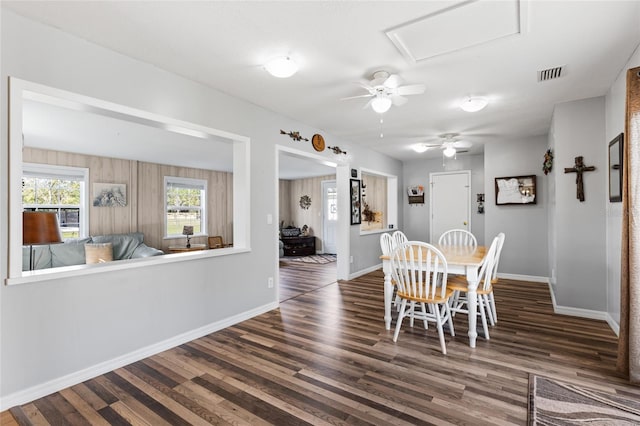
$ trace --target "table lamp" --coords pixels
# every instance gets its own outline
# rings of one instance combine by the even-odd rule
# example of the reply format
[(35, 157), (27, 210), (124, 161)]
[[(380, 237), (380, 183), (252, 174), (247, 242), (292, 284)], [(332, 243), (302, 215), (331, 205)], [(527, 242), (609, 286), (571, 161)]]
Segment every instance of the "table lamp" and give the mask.
[(182, 234), (187, 236), (187, 240), (186, 247), (189, 248), (191, 247), (190, 240), (190, 236), (193, 235), (193, 226), (185, 226), (184, 225)]
[(42, 245), (63, 242), (60, 231), (57, 214), (54, 212), (35, 211), (31, 212), (24, 211), (23, 214), (23, 245), (30, 245), (30, 256), (29, 260), (30, 270), (34, 269), (34, 252), (33, 245)]

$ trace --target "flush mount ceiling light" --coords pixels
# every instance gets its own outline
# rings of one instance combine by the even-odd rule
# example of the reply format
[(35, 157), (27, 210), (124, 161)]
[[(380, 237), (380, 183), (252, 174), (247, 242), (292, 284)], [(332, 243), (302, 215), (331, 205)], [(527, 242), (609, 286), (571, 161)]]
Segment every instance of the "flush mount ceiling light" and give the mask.
[(488, 102), (487, 98), (479, 97), (470, 97), (463, 102), (460, 106), (461, 109), (467, 112), (476, 112), (481, 110), (487, 106)]
[(271, 60), (265, 64), (265, 69), (272, 75), (279, 78), (286, 78), (290, 77), (296, 73), (298, 69), (298, 65), (288, 56), (283, 56), (281, 57), (277, 57)]
[(416, 152), (418, 153), (422, 153), (428, 150), (429, 148), (427, 145), (423, 144), (415, 144), (417, 145), (413, 145), (412, 149)]
[(392, 104), (392, 99), (383, 94), (377, 94), (375, 98), (371, 102), (371, 106), (374, 111), (380, 114), (387, 112), (390, 108)]

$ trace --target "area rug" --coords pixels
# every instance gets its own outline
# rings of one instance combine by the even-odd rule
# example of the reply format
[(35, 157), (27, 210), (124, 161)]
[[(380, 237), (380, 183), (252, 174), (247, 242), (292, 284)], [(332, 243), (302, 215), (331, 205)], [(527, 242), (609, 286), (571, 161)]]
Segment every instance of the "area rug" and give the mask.
[(640, 425), (640, 401), (616, 395), (594, 390), (589, 388), (530, 374), (529, 381), (529, 399), (528, 424), (537, 426), (548, 425)]
[(317, 254), (314, 255), (299, 257), (286, 258), (287, 261), (307, 263), (320, 264), (324, 264), (334, 262), (336, 261), (336, 254)]

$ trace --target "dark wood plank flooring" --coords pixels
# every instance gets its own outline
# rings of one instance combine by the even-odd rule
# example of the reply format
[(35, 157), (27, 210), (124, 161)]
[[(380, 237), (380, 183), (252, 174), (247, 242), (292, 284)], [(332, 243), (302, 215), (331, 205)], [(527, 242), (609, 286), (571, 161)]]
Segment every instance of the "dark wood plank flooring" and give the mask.
[(336, 282), (337, 273), (336, 262), (332, 262), (324, 264), (318, 264), (295, 262), (290, 258), (284, 257), (280, 259), (280, 265), (279, 269), (280, 275), (279, 296), (280, 302), (282, 302)]
[[(490, 341), (479, 337), (476, 349), (469, 349), (465, 316), (455, 316), (456, 337), (446, 336), (448, 355), (441, 355), (435, 327), (425, 331), (418, 323), (413, 329), (406, 322), (396, 344), (383, 324), (382, 272), (378, 271), (351, 281), (321, 285), (281, 303), (281, 308), (19, 407), (10, 410), (19, 424), (174, 425), (198, 424), (303, 425), (340, 424), (411, 425), (444, 424), (493, 425), (526, 425), (529, 372), (557, 378), (640, 399), (640, 388), (629, 386), (615, 371), (617, 338), (605, 322), (554, 315), (547, 285), (507, 280), (495, 287), (499, 323), (490, 329)], [(312, 285), (304, 276), (294, 279)]]

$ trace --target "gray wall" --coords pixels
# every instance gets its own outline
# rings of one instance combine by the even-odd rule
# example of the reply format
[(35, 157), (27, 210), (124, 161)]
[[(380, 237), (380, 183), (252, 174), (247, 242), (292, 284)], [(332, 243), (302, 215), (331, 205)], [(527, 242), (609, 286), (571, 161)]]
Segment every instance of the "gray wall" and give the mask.
[[(499, 273), (512, 274), (546, 279), (548, 266), (547, 223), (547, 208), (546, 191), (547, 179), (541, 171), (542, 159), (547, 146), (546, 136), (542, 136), (515, 141), (490, 143), (485, 146), (484, 160), (485, 164), (485, 241), (488, 242), (500, 232), (504, 232), (506, 236), (499, 266)], [(495, 206), (495, 177), (537, 175), (537, 204)]]
[[(277, 221), (268, 226), (265, 214), (277, 215), (277, 193), (276, 146), (280, 144), (315, 153), (310, 145), (295, 143), (279, 134), (279, 129), (296, 129), (306, 136), (319, 132), (352, 155), (351, 167), (364, 167), (401, 176), (401, 163), (305, 125), (152, 66), (95, 45), (3, 10), (1, 18), (1, 111), (2, 129), (7, 129), (7, 77), (11, 76), (222, 130), (247, 136), (251, 138), (251, 252), (228, 256), (217, 257), (10, 286), (0, 285), (0, 397), (4, 398), (44, 389), (51, 391), (99, 365), (105, 365), (215, 323), (233, 321), (233, 317), (277, 305), (276, 288), (267, 289), (267, 277), (277, 277)], [(350, 231), (349, 254), (355, 256), (351, 271), (379, 263), (379, 245), (360, 237), (354, 225)], [(8, 160), (6, 155), (0, 155), (0, 235), (6, 236), (8, 228)], [(0, 241), (0, 278), (7, 278), (8, 241), (4, 236)], [(0, 151), (8, 153), (7, 131), (2, 131)], [(325, 150), (326, 158), (335, 162), (335, 155)]]
[[(485, 241), (485, 215), (477, 213), (476, 193), (484, 193), (484, 155), (460, 155), (454, 160), (447, 159), (444, 167), (442, 158), (410, 161), (404, 163), (403, 178), (405, 185), (400, 194), (403, 207), (404, 226), (403, 231), (409, 239), (423, 241), (430, 241), (430, 218), (429, 213), (430, 205), (429, 194), (430, 189), (429, 182), (429, 174), (432, 173), (465, 170), (471, 170), (471, 232), (476, 236), (479, 244), (483, 245)], [(407, 186), (423, 184), (425, 188), (425, 204), (408, 205), (408, 196), (406, 190)]]
[[(554, 169), (549, 177), (555, 181), (555, 197), (552, 212), (555, 218), (555, 224), (551, 238), (553, 242), (555, 277), (554, 291), (557, 305), (589, 310), (606, 311), (606, 279), (607, 261), (605, 248), (606, 234), (607, 156), (603, 146), (605, 139), (605, 103), (604, 96), (556, 105), (553, 116)], [(584, 173), (584, 182), (585, 202), (580, 202), (576, 197), (576, 173), (565, 174), (563, 168), (573, 166), (575, 156), (583, 156), (585, 165), (597, 167), (595, 171)]]

